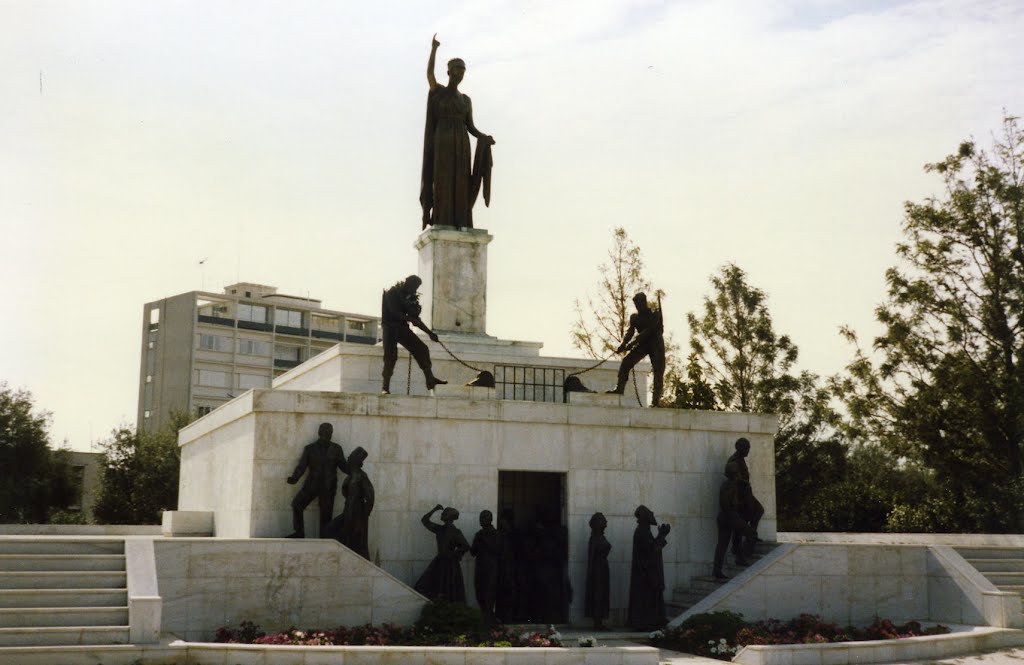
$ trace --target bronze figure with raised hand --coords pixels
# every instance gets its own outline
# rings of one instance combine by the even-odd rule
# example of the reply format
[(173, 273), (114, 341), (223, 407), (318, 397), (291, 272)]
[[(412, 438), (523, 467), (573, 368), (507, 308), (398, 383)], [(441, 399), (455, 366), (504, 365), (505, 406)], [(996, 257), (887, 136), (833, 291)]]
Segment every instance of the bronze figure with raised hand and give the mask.
[[(465, 62), (457, 57), (448, 62), (448, 85), (439, 85), (434, 75), (436, 52), (440, 44), (434, 35), (427, 70), (429, 90), (425, 127), (420, 200), (423, 213), (423, 229), (430, 225), (441, 225), (459, 228), (473, 228), (472, 208), (482, 184), (485, 202), (489, 205), (491, 159), (490, 148), (495, 142), (492, 137), (479, 131), (474, 125), (471, 99), (457, 89), (466, 72)], [(474, 163), (470, 161), (470, 134), (478, 139)]]

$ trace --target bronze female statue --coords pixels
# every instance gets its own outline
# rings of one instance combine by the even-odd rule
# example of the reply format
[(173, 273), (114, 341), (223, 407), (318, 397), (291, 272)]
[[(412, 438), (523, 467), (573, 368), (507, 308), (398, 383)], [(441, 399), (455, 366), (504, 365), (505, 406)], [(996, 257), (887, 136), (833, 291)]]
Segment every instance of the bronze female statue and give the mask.
[[(471, 549), (463, 534), (453, 523), (459, 516), (459, 511), (451, 507), (443, 508), (439, 503), (421, 518), (421, 523), (435, 535), (438, 553), (414, 585), (415, 590), (429, 598), (442, 598), (451, 602), (466, 603), (465, 588), (461, 568), (461, 557)], [(430, 519), (437, 511), (442, 511), (441, 518), (442, 524), (435, 523)]]
[(651, 528), (658, 524), (652, 510), (641, 504), (636, 510), (637, 526), (634, 533), (633, 543), (627, 624), (637, 630), (646, 631), (663, 627), (667, 621), (663, 595), (665, 586), (662, 553), (671, 526), (667, 524), (658, 525), (656, 536), (651, 533)]
[(593, 618), (594, 631), (604, 631), (603, 620), (609, 616), (610, 602), (610, 568), (608, 560), (611, 545), (604, 534), (607, 527), (607, 520), (601, 512), (596, 512), (590, 519), (591, 534), (588, 546), (584, 616)]
[[(423, 229), (432, 224), (463, 228), (472, 228), (472, 209), (482, 180), (484, 184), (485, 202), (489, 201), (490, 159), (489, 146), (495, 143), (492, 137), (481, 132), (474, 126), (471, 99), (458, 90), (466, 69), (464, 61), (456, 57), (448, 62), (448, 86), (438, 85), (434, 75), (435, 56), (440, 43), (434, 36), (426, 74), (430, 88), (426, 115), (420, 200), (423, 212)], [(470, 160), (470, 133), (478, 139), (475, 169)]]

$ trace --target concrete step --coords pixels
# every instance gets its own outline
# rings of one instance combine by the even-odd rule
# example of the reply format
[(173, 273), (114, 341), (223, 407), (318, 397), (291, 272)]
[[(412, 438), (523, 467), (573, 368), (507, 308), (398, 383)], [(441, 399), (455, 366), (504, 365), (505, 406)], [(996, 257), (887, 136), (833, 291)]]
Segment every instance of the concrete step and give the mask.
[(1020, 586), (1024, 585), (1024, 572), (986, 572), (982, 574), (991, 582), (998, 587), (1005, 585), (1012, 586)]
[(975, 567), (978, 571), (983, 573), (990, 572), (1024, 572), (1024, 559), (1019, 559), (1008, 558), (1004, 559), (967, 559), (968, 563)]
[(117, 589), (126, 588), (126, 572), (106, 571), (58, 571), (54, 572), (36, 571), (20, 571), (16, 572), (0, 572), (0, 589)]
[(121, 626), (128, 625), (128, 607), (80, 607), (0, 608), (0, 628), (16, 628), (70, 626), (84, 627), (89, 626)]
[(0, 571), (69, 571), (78, 570), (125, 571), (125, 555), (119, 554), (0, 554)]
[(127, 644), (129, 637), (129, 626), (123, 626), (82, 627), (71, 626), (20, 628), (0, 628), (0, 647), (31, 646), (84, 645)]
[(679, 592), (674, 592), (671, 599), (671, 602), (691, 606), (702, 600), (706, 597), (706, 594), (699, 593)]
[(996, 585), (999, 590), (1004, 591), (1008, 591), (1020, 594), (1024, 598), (1024, 584), (999, 584), (1001, 585)]
[(43, 537), (0, 536), (0, 554), (82, 554), (86, 555), (97, 554), (124, 554), (124, 539)]
[(667, 601), (665, 604), (666, 616), (672, 618), (676, 617), (690, 609), (694, 605), (690, 603), (683, 603), (672, 601)]
[(1004, 547), (956, 547), (955, 550), (964, 558), (968, 560), (983, 559), (1020, 559), (1024, 558), (1024, 548)]
[(695, 593), (701, 593), (705, 595), (712, 593), (722, 586), (726, 580), (717, 580), (710, 576), (692, 578), (688, 591)]
[(127, 588), (119, 589), (0, 589), (0, 608), (22, 608), (117, 607), (127, 606)]

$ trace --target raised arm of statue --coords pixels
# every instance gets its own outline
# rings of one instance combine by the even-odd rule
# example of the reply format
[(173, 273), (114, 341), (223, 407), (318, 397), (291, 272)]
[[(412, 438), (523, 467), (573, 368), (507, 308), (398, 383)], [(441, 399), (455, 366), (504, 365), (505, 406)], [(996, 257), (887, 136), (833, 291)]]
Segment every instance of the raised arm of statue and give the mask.
[(436, 37), (436, 32), (432, 40), (432, 45), (427, 67), (427, 78), (430, 90), (432, 90), (438, 86), (434, 73), (436, 54), (436, 52), (440, 44)]

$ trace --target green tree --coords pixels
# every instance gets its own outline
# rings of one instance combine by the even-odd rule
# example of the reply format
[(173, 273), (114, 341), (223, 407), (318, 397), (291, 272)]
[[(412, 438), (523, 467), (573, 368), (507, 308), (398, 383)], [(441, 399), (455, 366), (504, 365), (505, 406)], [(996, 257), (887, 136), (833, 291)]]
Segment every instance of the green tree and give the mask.
[(798, 354), (798, 349), (788, 336), (776, 334), (767, 305), (767, 296), (763, 291), (748, 284), (745, 272), (731, 262), (711, 277), (712, 295), (704, 297), (702, 315), (688, 313), (687, 318), (690, 330), (690, 346), (699, 361), (703, 374), (711, 384), (720, 408), (732, 411), (774, 413), (786, 418), (795, 411), (795, 394), (800, 386), (800, 378), (792, 373)]
[[(1016, 118), (1007, 117), (991, 151), (980, 149), (973, 140), (962, 143), (956, 153), (925, 168), (943, 179), (944, 194), (918, 203), (906, 202), (903, 229), (905, 240), (896, 246), (900, 264), (886, 271), (887, 297), (875, 314), (885, 331), (873, 341), (873, 355), (858, 346), (845, 374), (834, 381), (849, 410), (848, 434), (852, 440), (875, 441), (905, 463), (926, 471), (934, 480), (928, 493), (896, 508), (893, 523), (911, 530), (1007, 531), (1024, 529), (1024, 487), (1021, 442), (1024, 431), (1024, 243), (1024, 135)], [(845, 333), (856, 345), (856, 337), (849, 329)]]
[(51, 448), (48, 429), (51, 416), (49, 412), (37, 410), (32, 395), (28, 391), (11, 389), (5, 382), (0, 382), (0, 477), (0, 522), (31, 523), (46, 523), (52, 511), (68, 506), (75, 499), (75, 487), (66, 453)]
[(856, 513), (862, 506), (852, 505), (853, 515), (840, 516), (830, 525), (827, 511), (811, 515), (818, 496), (845, 481), (851, 470), (846, 444), (837, 436), (838, 416), (832, 406), (832, 393), (813, 372), (796, 372), (798, 349), (789, 337), (775, 331), (765, 292), (749, 284), (745, 271), (730, 262), (710, 278), (712, 293), (704, 298), (702, 314), (688, 313), (691, 352), (684, 377), (676, 381), (673, 406), (776, 414), (780, 419), (775, 441), (777, 515), (782, 529), (823, 529), (849, 523), (869, 524), (870, 518)]
[(682, 372), (677, 372), (665, 378), (669, 396), (665, 401), (665, 406), (675, 408), (705, 410), (715, 410), (719, 408), (717, 402), (713, 386), (707, 381), (697, 353), (691, 353), (687, 358), (687, 363)]
[[(639, 292), (651, 293), (651, 284), (645, 273), (645, 267), (640, 248), (631, 240), (623, 227), (613, 229), (613, 243), (608, 253), (608, 262), (598, 265), (600, 281), (596, 298), (588, 295), (585, 304), (575, 299), (576, 320), (571, 333), (573, 346), (583, 351), (593, 358), (601, 358), (612, 354), (623, 339), (629, 324), (633, 296)], [(657, 292), (652, 300), (652, 304), (661, 293)]]
[(100, 444), (102, 449), (101, 463), (103, 467), (101, 487), (94, 508), (94, 514), (97, 522), (112, 524), (159, 524), (161, 511), (177, 508), (180, 461), (180, 452), (177, 442), (178, 431), (190, 422), (191, 418), (187, 413), (173, 413), (165, 426), (155, 431), (139, 430), (123, 427), (113, 431), (110, 439)]

